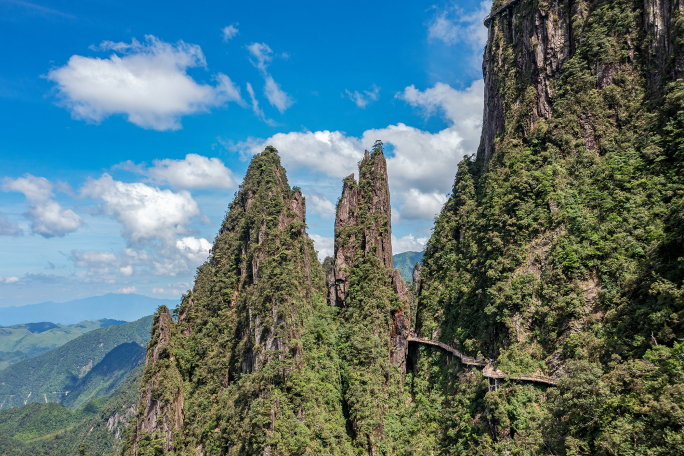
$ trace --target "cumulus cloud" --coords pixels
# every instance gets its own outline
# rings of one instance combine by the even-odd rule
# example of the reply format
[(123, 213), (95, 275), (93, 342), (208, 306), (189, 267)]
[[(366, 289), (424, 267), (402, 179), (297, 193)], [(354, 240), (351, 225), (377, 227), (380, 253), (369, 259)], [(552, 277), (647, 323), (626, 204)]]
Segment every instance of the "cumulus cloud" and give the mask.
[(153, 167), (135, 164), (129, 160), (115, 167), (138, 173), (148, 177), (154, 184), (167, 185), (177, 189), (204, 188), (216, 188), (229, 189), (237, 186), (232, 172), (219, 158), (210, 158), (196, 154), (187, 154), (184, 160), (162, 159), (153, 161)]
[(171, 295), (178, 296), (182, 295), (184, 291), (179, 289), (173, 288), (153, 288), (152, 292), (155, 294), (166, 294)]
[(9, 220), (6, 214), (0, 212), (0, 235), (5, 236), (22, 236), (24, 233), (17, 222)]
[(313, 240), (315, 248), (318, 252), (319, 261), (324, 261), (325, 257), (334, 255), (334, 237), (326, 237), (314, 234), (309, 234), (310, 238)]
[(150, 264), (152, 257), (144, 250), (138, 250), (127, 248), (117, 254), (112, 252), (72, 250), (69, 257), (76, 267), (87, 269), (89, 276), (117, 275), (127, 277), (131, 276), (135, 271), (134, 266), (145, 266)]
[(357, 91), (351, 92), (347, 89), (345, 89), (346, 96), (355, 103), (358, 107), (363, 109), (370, 103), (378, 100), (379, 96), (379, 88), (374, 83), (370, 90), (366, 90), (361, 93)]
[(427, 237), (420, 238), (416, 238), (411, 234), (398, 239), (396, 236), (392, 235), (392, 253), (397, 254), (402, 253), (408, 251), (416, 251), (418, 252), (423, 251), (428, 240)]
[(189, 273), (207, 259), (211, 245), (208, 240), (191, 236), (193, 230), (187, 227), (195, 218), (203, 218), (199, 207), (188, 191), (183, 190), (174, 193), (170, 190), (164, 190), (141, 183), (127, 183), (116, 181), (109, 174), (104, 174), (100, 179), (87, 181), (81, 189), (81, 196), (101, 200), (101, 210), (121, 223), (124, 237), (130, 246), (118, 254), (110, 252), (88, 252), (72, 251), (71, 258), (76, 267), (88, 269), (88, 275), (106, 277), (114, 275), (129, 276), (141, 269), (155, 275), (172, 276)]
[(311, 210), (311, 212), (320, 215), (322, 218), (329, 219), (334, 217), (336, 213), (335, 205), (323, 195), (314, 190), (311, 190), (306, 193), (307, 210)]
[[(2, 189), (6, 192), (14, 191), (23, 193), (31, 204), (24, 216), (30, 220), (32, 232), (47, 238), (63, 236), (78, 229), (83, 223), (83, 219), (70, 209), (63, 209), (60, 204), (51, 199), (54, 195), (53, 190), (56, 185), (44, 178), (27, 174), (23, 177), (14, 179), (10, 178), (3, 179)], [(10, 231), (14, 228), (10, 225)]]
[(397, 94), (396, 97), (423, 111), (426, 118), (440, 112), (449, 124), (455, 127), (464, 138), (471, 141), (479, 139), (482, 117), (484, 94), (484, 81), (480, 79), (475, 81), (466, 89), (459, 91), (443, 83), (438, 83), (433, 87), (421, 92), (413, 85), (406, 87), (404, 91)]
[(237, 35), (239, 31), (236, 26), (240, 24), (236, 23), (227, 26), (222, 29), (222, 32), (223, 40), (227, 42), (228, 41)]
[(0, 276), (0, 284), (10, 284), (19, 282), (20, 279), (17, 277), (6, 277)]
[(186, 226), (195, 217), (199, 217), (201, 213), (197, 203), (187, 191), (183, 190), (175, 193), (168, 189), (163, 190), (140, 183), (126, 183), (114, 180), (110, 175), (105, 173), (97, 180), (89, 179), (81, 189), (81, 196), (103, 200), (102, 208), (106, 214), (112, 216), (124, 226), (123, 234), (129, 243), (134, 245), (159, 240), (166, 245), (175, 245), (176, 235), (188, 234), (189, 230)]
[(383, 128), (367, 130), (359, 137), (350, 136), (340, 131), (330, 131), (278, 133), (265, 140), (251, 139), (231, 146), (232, 150), (237, 150), (245, 157), (262, 151), (267, 144), (276, 147), (287, 170), (304, 170), (339, 179), (357, 171), (357, 163), (362, 159), (364, 149), (370, 149), (377, 139), (394, 147), (387, 159), (389, 182), (394, 204), (403, 215), (399, 220), (421, 219), (431, 221), (441, 208), (452, 185), (458, 163), (465, 156), (475, 153), (479, 141), (483, 106), (484, 88), (482, 80), (478, 80), (464, 90), (456, 90), (445, 84), (439, 84), (422, 92), (412, 85), (396, 96), (422, 111), (427, 117), (441, 112), (447, 121), (448, 127), (435, 133), (422, 130), (401, 123)]
[(443, 193), (436, 192), (424, 193), (417, 189), (412, 188), (402, 194), (402, 198), (403, 204), (397, 218), (398, 221), (403, 220), (431, 220), (440, 212), (448, 197)]
[(206, 239), (191, 237), (184, 237), (176, 241), (176, 247), (181, 254), (185, 256), (189, 260), (194, 263), (199, 264), (207, 260), (212, 245)]
[[(261, 73), (264, 78), (265, 83), (263, 91), (270, 104), (278, 109), (281, 114), (294, 103), (294, 99), (282, 89), (280, 85), (276, 82), (267, 70), (269, 64), (273, 59), (274, 54), (271, 48), (265, 43), (251, 43), (247, 48), (251, 56), (249, 60)], [(250, 94), (252, 98), (253, 109), (258, 114), (255, 108), (255, 99), (253, 95), (253, 90)], [(282, 54), (282, 58), (289, 58), (289, 54)], [(265, 119), (262, 112), (261, 117)]]
[(74, 118), (98, 123), (111, 115), (118, 114), (126, 115), (129, 121), (141, 127), (159, 130), (176, 130), (181, 128), (180, 118), (184, 115), (207, 111), (211, 108), (233, 101), (244, 105), (238, 87), (225, 75), (220, 73), (214, 76), (215, 85), (199, 83), (187, 74), (187, 68), (206, 67), (206, 59), (199, 46), (180, 41), (175, 44), (166, 43), (153, 36), (147, 35), (144, 44), (134, 39), (130, 44), (106, 41), (93, 49), (116, 52), (107, 59), (95, 58), (73, 55), (66, 65), (51, 70), (46, 78), (56, 83), (59, 96)]

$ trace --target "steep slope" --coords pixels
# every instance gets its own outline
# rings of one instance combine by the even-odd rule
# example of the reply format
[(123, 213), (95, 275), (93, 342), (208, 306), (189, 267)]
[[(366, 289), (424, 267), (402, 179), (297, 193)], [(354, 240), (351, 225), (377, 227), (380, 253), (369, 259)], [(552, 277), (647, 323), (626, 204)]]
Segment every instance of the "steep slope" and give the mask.
[(24, 360), (12, 365), (0, 372), (0, 410), (12, 407), (19, 407), (32, 402), (63, 402), (71, 407), (78, 408), (90, 398), (108, 394), (120, 384), (137, 365), (144, 353), (143, 345), (148, 341), (152, 318), (149, 316), (134, 322), (111, 326), (89, 332), (71, 341), (56, 349), (33, 358)]
[(0, 411), (0, 454), (8, 456), (28, 456), (71, 455), (79, 454), (79, 449), (82, 444), (86, 444), (87, 454), (100, 455), (118, 453), (122, 447), (127, 427), (134, 419), (143, 366), (141, 365), (132, 372), (119, 388), (109, 396), (92, 400), (88, 404), (76, 411), (71, 411), (61, 404), (51, 403), (34, 403), (18, 408)]
[[(475, 384), (459, 386), (460, 397), (484, 396), (483, 402), (468, 402), (473, 421), (457, 419), (450, 425), (460, 431), (443, 435), (442, 444), (458, 445), (464, 454), (530, 451), (536, 454), (681, 454), (684, 401), (682, 345), (676, 341), (684, 336), (682, 209), (683, 205), (684, 71), (684, 4), (680, 1), (612, 1), (534, 2), (496, 2), (488, 19), (489, 37), (484, 56), (485, 100), (482, 139), (478, 154), (460, 163), (452, 195), (438, 219), (423, 262), (416, 329), (424, 336), (455, 344), (468, 353), (495, 358), (497, 367), (506, 372), (536, 373), (561, 377), (558, 388), (545, 392), (542, 387), (512, 384), (491, 392)], [(453, 404), (443, 412), (455, 416)]]
[(230, 206), (207, 262), (198, 269), (194, 287), (175, 312), (179, 319), (175, 323), (167, 309), (161, 309), (155, 317), (153, 333), (148, 349), (136, 431), (128, 443), (127, 454), (145, 454), (156, 451), (197, 454), (348, 454), (350, 449), (346, 440), (344, 416), (341, 409), (339, 364), (334, 348), (336, 344), (332, 310), (327, 304), (324, 278), (312, 243), (305, 231), (305, 201), (299, 189), (290, 187), (276, 150), (269, 147), (253, 158), (243, 183)]
[(7, 327), (0, 327), (0, 371), (8, 366), (21, 360), (31, 358), (54, 349), (75, 338), (90, 331), (97, 329), (125, 323), (126, 321), (105, 319), (95, 321), (84, 321), (71, 325), (62, 325), (49, 322), (30, 323), (14, 325)]
[(391, 237), (391, 210), (386, 165), (381, 143), (377, 142), (371, 154), (367, 152), (359, 165), (359, 179), (358, 184), (352, 175), (345, 179), (341, 197), (338, 202), (335, 226), (335, 260), (333, 269), (328, 279), (331, 304), (340, 308), (340, 356), (343, 363), (343, 393), (355, 446), (374, 456), (397, 443), (389, 440), (386, 430), (397, 418), (393, 407), (403, 392), (410, 308), (409, 295), (399, 270), (393, 268)]

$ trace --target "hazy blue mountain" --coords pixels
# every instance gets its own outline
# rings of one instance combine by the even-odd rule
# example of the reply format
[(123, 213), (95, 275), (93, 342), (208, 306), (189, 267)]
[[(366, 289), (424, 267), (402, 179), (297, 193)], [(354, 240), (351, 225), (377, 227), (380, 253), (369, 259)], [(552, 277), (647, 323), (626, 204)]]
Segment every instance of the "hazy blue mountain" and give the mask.
[(144, 359), (145, 345), (149, 340), (152, 321), (152, 316), (148, 316), (136, 321), (91, 331), (76, 338), (56, 349), (32, 358), (15, 363), (0, 372), (0, 411), (12, 407), (17, 407), (37, 401), (42, 402), (59, 402), (70, 408), (77, 409), (90, 399), (109, 394), (125, 381), (132, 370)]
[(394, 255), (393, 256), (393, 263), (395, 268), (400, 269), (403, 281), (409, 283), (413, 281), (412, 276), (413, 268), (417, 262), (422, 262), (424, 252), (418, 252), (409, 251)]
[(119, 320), (132, 321), (140, 319), (144, 316), (153, 314), (160, 305), (165, 305), (170, 308), (175, 308), (180, 300), (158, 299), (135, 294), (108, 294), (101, 296), (97, 296), (60, 303), (48, 302), (32, 305), (4, 307), (0, 308), (0, 326), (6, 326), (29, 323), (49, 322), (66, 325), (80, 322), (86, 320), (98, 320), (106, 318)]
[(14, 363), (37, 356), (60, 346), (67, 342), (93, 330), (126, 323), (124, 320), (102, 319), (97, 321), (84, 321), (71, 325), (62, 325), (49, 322), (29, 323), (14, 325), (6, 327), (0, 327), (0, 371)]

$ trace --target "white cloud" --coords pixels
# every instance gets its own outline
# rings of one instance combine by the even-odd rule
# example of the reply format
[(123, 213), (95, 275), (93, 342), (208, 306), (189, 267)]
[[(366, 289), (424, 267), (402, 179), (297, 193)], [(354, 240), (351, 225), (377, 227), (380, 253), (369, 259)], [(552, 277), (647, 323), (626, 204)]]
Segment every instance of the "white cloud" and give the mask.
[(478, 7), (474, 10), (466, 12), (454, 3), (446, 8), (437, 10), (438, 12), (428, 25), (428, 40), (433, 41), (440, 41), (449, 46), (462, 43), (470, 48), (471, 54), (469, 66), (474, 70), (479, 71), (481, 67), (481, 56), (488, 37), (488, 28), (483, 25), (484, 18), (490, 13), (492, 1), (487, 0), (480, 3)]
[(345, 92), (348, 98), (354, 102), (359, 108), (364, 108), (373, 101), (377, 101), (379, 97), (379, 88), (374, 83), (370, 90), (366, 90), (361, 93), (357, 91), (351, 92), (345, 88)]
[(122, 275), (127, 277), (132, 275), (133, 273), (133, 267), (129, 265), (130, 266), (125, 266), (120, 268), (119, 270), (121, 274)]
[(309, 237), (313, 240), (315, 248), (318, 252), (319, 261), (324, 261), (325, 257), (334, 255), (334, 237), (325, 237), (318, 235), (314, 234), (310, 234)]
[(306, 197), (307, 209), (311, 209), (312, 212), (317, 214), (326, 219), (334, 218), (336, 214), (336, 209), (334, 204), (322, 195), (317, 192), (313, 191), (308, 191)]
[(460, 43), (464, 43), (475, 49), (482, 50), (487, 41), (488, 30), (483, 24), (484, 18), (489, 14), (492, 5), (492, 1), (483, 1), (475, 11), (466, 12), (456, 5), (442, 10), (433, 18), (428, 27), (428, 38), (432, 40), (438, 40), (443, 42), (448, 45), (452, 45)]
[(78, 229), (83, 223), (83, 219), (70, 209), (63, 209), (60, 204), (51, 199), (54, 195), (53, 190), (55, 185), (47, 179), (27, 174), (23, 177), (14, 179), (8, 178), (3, 179), (2, 189), (6, 192), (13, 191), (23, 193), (31, 204), (24, 216), (31, 221), (31, 229), (34, 234), (38, 234), (46, 238), (63, 236)]
[(159, 130), (176, 130), (181, 128), (180, 118), (184, 115), (207, 111), (211, 108), (232, 101), (244, 104), (238, 89), (226, 75), (217, 73), (215, 86), (197, 82), (187, 74), (187, 68), (206, 67), (206, 61), (200, 47), (179, 41), (175, 44), (166, 43), (148, 34), (144, 44), (134, 40), (130, 44), (105, 41), (95, 49), (115, 51), (123, 56), (112, 54), (108, 59), (94, 58), (73, 55), (66, 65), (53, 69), (48, 73), (47, 78), (55, 83), (63, 103), (71, 112), (74, 118), (98, 123), (110, 115), (119, 114), (127, 115), (129, 121), (141, 127)]
[(140, 183), (126, 183), (113, 180), (111, 176), (105, 173), (102, 177), (96, 180), (90, 179), (85, 183), (81, 190), (81, 195), (103, 200), (103, 209), (106, 214), (113, 217), (122, 224), (124, 229), (123, 234), (130, 244), (137, 244), (159, 240), (166, 246), (175, 246), (176, 235), (188, 234), (190, 230), (185, 226), (195, 217), (199, 217), (201, 213), (198, 205), (189, 192), (183, 190), (175, 193), (170, 190), (162, 190)]
[(6, 214), (0, 213), (0, 235), (5, 236), (22, 236), (24, 233), (17, 222), (9, 220)]
[(0, 283), (6, 284), (10, 284), (19, 282), (20, 279), (17, 277), (4, 277), (0, 276)]
[(443, 83), (421, 92), (412, 85), (396, 96), (424, 111), (426, 117), (441, 112), (447, 120), (448, 127), (436, 133), (421, 130), (401, 123), (383, 128), (367, 130), (359, 138), (337, 131), (299, 132), (279, 133), (263, 141), (252, 138), (231, 147), (244, 155), (252, 155), (262, 151), (266, 145), (272, 145), (278, 149), (284, 165), (289, 170), (305, 170), (338, 179), (357, 172), (357, 163), (362, 159), (364, 149), (370, 149), (378, 138), (394, 148), (387, 155), (388, 177), (394, 205), (401, 215), (395, 221), (418, 219), (430, 221), (438, 214), (452, 186), (458, 163), (465, 156), (475, 153), (479, 141), (484, 92), (483, 81), (479, 80), (460, 92)]
[(128, 294), (135, 293), (137, 290), (135, 286), (131, 286), (129, 287), (125, 287), (118, 290), (114, 293), (124, 294)]
[(402, 195), (403, 204), (396, 220), (414, 220), (418, 219), (427, 220), (432, 220), (441, 210), (444, 204), (447, 200), (446, 194), (435, 192), (427, 193), (423, 193), (413, 187)]
[(480, 79), (473, 82), (471, 86), (461, 91), (451, 88), (448, 84), (438, 83), (433, 87), (422, 92), (413, 85), (406, 87), (404, 91), (397, 94), (396, 97), (405, 101), (412, 106), (423, 110), (424, 114), (429, 117), (440, 111), (449, 124), (457, 128), (462, 137), (469, 140), (479, 140), (482, 118), (484, 94), (484, 81)]
[[(261, 73), (264, 78), (265, 83), (263, 91), (270, 104), (278, 109), (281, 114), (294, 103), (294, 99), (288, 94), (282, 90), (280, 86), (267, 71), (268, 65), (273, 60), (273, 50), (265, 43), (251, 43), (247, 48), (252, 57), (250, 61)], [(252, 101), (253, 109), (259, 116), (258, 108), (252, 91), (248, 88)], [(280, 55), (283, 58), (290, 58), (286, 52)], [(261, 111), (261, 117), (266, 120)]]
[(114, 167), (138, 173), (146, 176), (153, 182), (157, 184), (167, 184), (176, 189), (203, 188), (216, 188), (229, 189), (237, 186), (232, 172), (219, 158), (210, 158), (196, 154), (187, 154), (184, 160), (162, 159), (153, 161), (154, 166), (147, 168), (143, 165), (136, 165), (130, 160)]
[(252, 109), (255, 115), (259, 117), (266, 123), (271, 126), (275, 126), (277, 124), (273, 120), (266, 118), (263, 109), (260, 108), (253, 89), (251, 84), (247, 81), (246, 87), (251, 100)]
[(187, 258), (194, 263), (201, 263), (206, 261), (212, 246), (210, 242), (203, 238), (198, 239), (193, 237), (184, 237), (176, 241), (176, 248)]
[(235, 23), (227, 26), (222, 29), (222, 34), (224, 41), (228, 41), (237, 35), (239, 31), (236, 27), (239, 23)]
[(263, 72), (267, 72), (266, 71), (268, 64), (272, 61), (273, 57), (273, 52), (271, 48), (265, 43), (253, 43), (247, 46), (249, 53), (253, 56), (255, 60), (250, 59), (250, 62), (257, 68)]
[(408, 251), (423, 251), (428, 240), (427, 237), (420, 238), (416, 238), (411, 234), (398, 239), (396, 236), (392, 235), (392, 250), (393, 255), (401, 253)]
[(294, 99), (280, 88), (280, 85), (274, 81), (273, 77), (269, 74), (264, 76), (265, 80), (264, 93), (270, 104), (278, 109), (281, 114), (294, 103)]
[(367, 130), (359, 138), (335, 131), (277, 133), (264, 141), (251, 138), (232, 147), (245, 155), (252, 155), (262, 151), (267, 144), (277, 148), (287, 170), (305, 170), (335, 178), (342, 178), (357, 171), (357, 162), (362, 159), (364, 148), (370, 149), (377, 138), (394, 147), (388, 156), (387, 162), (391, 191), (408, 218), (423, 217), (430, 221), (439, 211), (447, 193), (451, 188), (458, 163), (464, 156), (475, 153), (479, 141), (484, 92), (483, 81), (479, 80), (460, 92), (443, 83), (422, 92), (411, 85), (396, 97), (406, 100), (413, 106), (423, 109), (428, 116), (442, 111), (450, 126), (436, 133), (427, 132), (401, 123), (384, 128)]

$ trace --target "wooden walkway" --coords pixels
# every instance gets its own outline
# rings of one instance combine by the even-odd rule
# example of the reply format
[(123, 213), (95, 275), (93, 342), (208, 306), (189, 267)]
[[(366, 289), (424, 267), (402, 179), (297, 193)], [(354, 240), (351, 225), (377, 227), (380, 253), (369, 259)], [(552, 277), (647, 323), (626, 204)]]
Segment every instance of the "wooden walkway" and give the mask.
[(442, 342), (423, 338), (415, 336), (409, 336), (407, 339), (408, 342), (414, 342), (426, 345), (430, 345), (439, 347), (453, 354), (459, 358), (463, 364), (470, 366), (483, 367), (483, 377), (494, 379), (505, 379), (543, 383), (549, 385), (555, 385), (558, 379), (550, 377), (524, 374), (514, 374), (506, 373), (494, 368), (490, 363), (483, 359), (478, 359), (466, 356), (454, 348)]
[(487, 16), (484, 20), (484, 25), (488, 28), (492, 20), (499, 15), (509, 10), (520, 2), (520, 0), (511, 0), (498, 8)]

